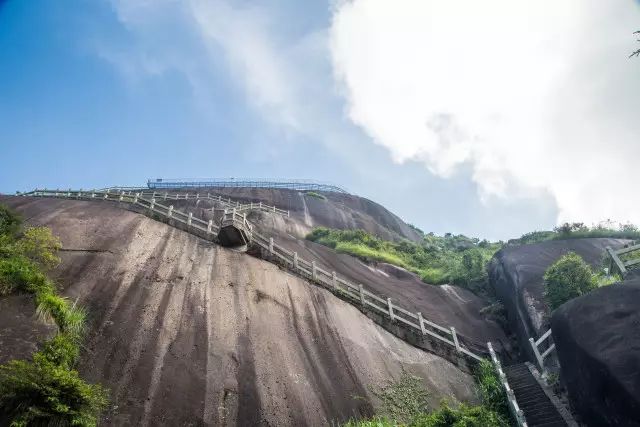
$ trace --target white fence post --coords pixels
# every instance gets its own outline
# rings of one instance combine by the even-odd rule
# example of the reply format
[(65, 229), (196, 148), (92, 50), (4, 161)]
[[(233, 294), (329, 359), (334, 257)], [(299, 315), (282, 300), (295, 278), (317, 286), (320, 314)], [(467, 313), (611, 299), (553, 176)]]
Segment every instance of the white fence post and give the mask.
[(418, 312), (417, 314), (421, 330), (421, 331), (423, 335), (426, 334), (426, 328), (425, 328), (423, 316), (421, 312)]
[(338, 290), (337, 276), (335, 271), (332, 271), (332, 285), (334, 289)]
[(168, 192), (165, 192), (164, 196), (164, 200), (167, 200), (168, 194)]
[(150, 206), (150, 210), (153, 210), (155, 207), (155, 198), (152, 198)]
[(133, 203), (136, 204), (138, 201), (139, 193), (135, 193), (134, 199)]
[(315, 280), (317, 279), (317, 271), (316, 262), (314, 261), (312, 261), (312, 279)]
[(544, 370), (544, 363), (543, 359), (535, 342), (533, 338), (529, 338), (529, 341), (532, 347), (535, 356), (541, 371), (544, 375), (545, 368)]
[(293, 257), (293, 265), (294, 269), (298, 270), (298, 256), (297, 252), (294, 252)]
[(119, 201), (123, 201), (124, 193), (126, 192), (122, 191), (119, 197)]
[(188, 226), (191, 226), (192, 222), (192, 218), (193, 216), (192, 212), (189, 212), (187, 223)]
[(212, 230), (213, 220), (209, 220), (208, 222), (207, 231), (209, 233), (211, 233)]
[(365, 307), (365, 298), (363, 286), (362, 284), (359, 284), (359, 290), (360, 300), (362, 307)]
[(394, 322), (395, 318), (393, 311), (393, 308), (391, 300), (391, 298), (387, 298), (388, 309), (389, 315), (391, 319), (392, 322), (393, 320)]
[(108, 191), (105, 193), (103, 198), (106, 199), (108, 198), (109, 192)]
[(451, 327), (451, 332), (455, 347), (457, 351), (461, 351), (461, 347), (460, 347), (456, 331), (454, 327)]
[(274, 241), (273, 237), (270, 237), (269, 242), (269, 251), (270, 255), (273, 255), (274, 251)]
[(172, 217), (173, 209), (174, 209), (173, 205), (170, 205), (168, 211), (168, 217)]

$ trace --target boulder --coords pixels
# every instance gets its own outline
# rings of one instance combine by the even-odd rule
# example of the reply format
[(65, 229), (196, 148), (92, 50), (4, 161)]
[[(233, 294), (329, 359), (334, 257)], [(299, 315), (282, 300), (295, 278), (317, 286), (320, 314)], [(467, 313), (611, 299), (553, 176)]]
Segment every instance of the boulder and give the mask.
[(492, 260), (489, 267), (490, 281), (507, 312), (508, 321), (512, 331), (516, 334), (522, 354), (527, 360), (536, 363), (535, 357), (528, 341), (530, 337), (537, 338), (548, 329), (549, 309), (544, 299), (543, 293), (544, 289), (543, 276), (548, 267), (563, 255), (571, 251), (578, 253), (585, 261), (593, 266), (600, 265), (607, 246), (615, 248), (622, 247), (628, 240), (604, 238), (585, 238), (579, 239), (557, 240), (517, 246), (508, 246), (499, 251)]
[(552, 318), (552, 331), (563, 378), (573, 408), (586, 426), (640, 426), (640, 278), (630, 281), (600, 288), (586, 295), (567, 302), (555, 311)]

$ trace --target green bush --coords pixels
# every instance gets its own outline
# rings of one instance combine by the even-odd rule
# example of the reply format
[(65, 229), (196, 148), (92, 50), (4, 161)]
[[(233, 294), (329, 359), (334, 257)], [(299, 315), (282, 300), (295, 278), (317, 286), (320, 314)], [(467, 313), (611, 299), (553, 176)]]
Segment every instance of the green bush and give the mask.
[(77, 426), (95, 426), (100, 412), (107, 406), (107, 395), (104, 389), (98, 385), (88, 384), (79, 377), (78, 372), (63, 365), (58, 365), (37, 352), (32, 362), (15, 360), (0, 366), (0, 411), (11, 419), (11, 426), (48, 425)]
[(6, 206), (0, 204), (0, 235), (15, 235), (19, 230), (21, 226), (22, 221), (19, 215), (15, 212)]
[(59, 264), (60, 260), (56, 253), (62, 246), (60, 240), (52, 234), (50, 229), (46, 227), (27, 227), (15, 244), (15, 250), (22, 255), (30, 259), (46, 268), (51, 268), (55, 267)]
[(379, 261), (389, 263), (404, 268), (417, 274), (426, 283), (439, 285), (450, 283), (467, 288), (475, 292), (487, 296), (490, 292), (486, 265), (496, 251), (501, 247), (501, 243), (492, 243), (459, 235), (436, 236), (432, 233), (424, 235), (422, 241), (418, 243), (405, 240), (395, 242), (383, 240), (362, 230), (339, 230), (320, 227), (315, 229), (308, 235), (307, 239), (335, 249), (337, 251), (355, 256), (365, 261)]
[(82, 338), (86, 314), (83, 309), (56, 294), (56, 287), (42, 270), (56, 266), (59, 261), (55, 252), (60, 248), (60, 242), (46, 227), (20, 229), (20, 218), (0, 205), (0, 222), (3, 232), (0, 236), (0, 295), (16, 292), (25, 292), (34, 295), (38, 315), (45, 320), (55, 322), (59, 331), (55, 337), (45, 343), (41, 351), (35, 353), (31, 361), (12, 361), (0, 366), (0, 412), (11, 421), (11, 426), (44, 425), (66, 425), (96, 426), (99, 413), (107, 405), (107, 394), (102, 387), (84, 382), (73, 368), (79, 356), (79, 346)]
[(59, 333), (53, 338), (45, 343), (44, 347), (38, 354), (39, 357), (43, 357), (50, 362), (63, 367), (69, 368), (73, 368), (79, 356), (79, 350), (77, 341), (78, 337), (65, 333)]
[(35, 293), (40, 290), (49, 290), (53, 293), (53, 287), (47, 278), (33, 262), (24, 256), (19, 255), (15, 255), (8, 258), (0, 258), (0, 282), (6, 292), (0, 291), (0, 293), (8, 293), (14, 291), (20, 291), (24, 292)]
[(576, 253), (570, 252), (559, 259), (552, 265), (547, 270), (544, 275), (545, 297), (551, 309), (554, 310), (569, 300), (587, 293), (597, 286), (590, 266)]
[(463, 404), (453, 408), (446, 402), (442, 402), (439, 408), (430, 412), (427, 408), (427, 399), (428, 393), (422, 389), (420, 378), (405, 374), (396, 382), (390, 384), (375, 394), (382, 399), (385, 417), (376, 417), (366, 420), (351, 420), (343, 426), (348, 427), (387, 427), (398, 426), (421, 427), (508, 427), (512, 425), (505, 392), (501, 384), (497, 373), (491, 362), (484, 360), (477, 365), (474, 374), (477, 392), (483, 404), (476, 406), (470, 406)]
[(316, 198), (322, 200), (327, 200), (326, 196), (323, 195), (316, 192), (310, 191), (308, 192), (306, 192), (305, 195), (308, 196)]
[(490, 361), (484, 359), (475, 367), (474, 377), (476, 381), (476, 387), (480, 396), (483, 406), (490, 411), (494, 412), (504, 419), (509, 419), (510, 415), (508, 406), (506, 393), (502, 385), (496, 369)]

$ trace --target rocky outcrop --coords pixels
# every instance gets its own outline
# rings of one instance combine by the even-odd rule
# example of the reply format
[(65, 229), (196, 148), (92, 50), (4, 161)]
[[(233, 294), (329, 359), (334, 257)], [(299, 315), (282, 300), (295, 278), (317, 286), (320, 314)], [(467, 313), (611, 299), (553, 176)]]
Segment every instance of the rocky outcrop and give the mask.
[(588, 294), (568, 302), (555, 311), (552, 318), (552, 330), (563, 377), (573, 409), (577, 412), (585, 425), (597, 427), (612, 426), (640, 426), (640, 280), (635, 280), (600, 288)]
[[(342, 205), (331, 205), (331, 197), (359, 199), (355, 196), (336, 194), (328, 196), (329, 202), (309, 196), (305, 196), (308, 210), (307, 214), (293, 213), (290, 217), (266, 212), (254, 211), (249, 214), (248, 218), (264, 236), (274, 237), (277, 244), (307, 260), (315, 260), (319, 267), (327, 271), (335, 271), (341, 276), (353, 283), (361, 283), (372, 292), (392, 298), (393, 302), (413, 312), (421, 312), (429, 320), (445, 327), (455, 327), (471, 351), (481, 354), (486, 351), (486, 343), (490, 340), (498, 351), (509, 345), (508, 341), (501, 327), (494, 321), (488, 318), (480, 312), (490, 303), (465, 289), (452, 286), (445, 287), (428, 285), (413, 273), (390, 266), (378, 265), (369, 265), (350, 255), (337, 253), (333, 249), (304, 239), (306, 227), (305, 216), (316, 218), (316, 207), (308, 203), (319, 203), (322, 209), (334, 209), (331, 220), (341, 224), (346, 227), (349, 222), (340, 222), (344, 213)], [(217, 220), (209, 208), (216, 207), (214, 202), (202, 200), (168, 201), (178, 209), (191, 212), (200, 218)], [(295, 197), (291, 193), (297, 193), (290, 190), (250, 189), (237, 189), (246, 200), (257, 201), (248, 196), (252, 194), (256, 196), (265, 193), (278, 202), (286, 201), (285, 195)], [(393, 233), (372, 220), (369, 224)], [(330, 222), (326, 217), (320, 225), (331, 226)], [(385, 210), (388, 220), (396, 217)], [(358, 215), (367, 216), (367, 212), (357, 211)], [(276, 203), (280, 208), (288, 206)], [(359, 203), (366, 204), (365, 200)]]
[(351, 305), (268, 262), (212, 244), (144, 216), (117, 207), (117, 203), (11, 197), (1, 199), (21, 212), (31, 225), (46, 225), (63, 240), (62, 264), (54, 273), (65, 294), (87, 308), (90, 314), (90, 326), (80, 369), (86, 379), (104, 384), (111, 390), (112, 410), (102, 422), (106, 425), (323, 425), (342, 422), (351, 417), (372, 414), (377, 401), (372, 391), (400, 375), (403, 370), (422, 378), (434, 407), (443, 399), (474, 402), (473, 379), (446, 360), (417, 349), (380, 328)]
[[(361, 229), (387, 240), (393, 240), (404, 238), (415, 241), (420, 241), (422, 237), (397, 216), (382, 206), (372, 201), (355, 195), (327, 192), (321, 192), (325, 199), (306, 195), (300, 191), (281, 189), (253, 188), (217, 188), (215, 189), (202, 189), (203, 194), (209, 191), (213, 194), (230, 197), (248, 202), (261, 202), (276, 206), (290, 211), (296, 222), (285, 224), (290, 228), (286, 231), (298, 238), (303, 238), (315, 227), (321, 226), (340, 229)], [(277, 226), (282, 229), (283, 223)], [(194, 188), (189, 190), (193, 194)]]
[(624, 240), (604, 238), (587, 238), (581, 239), (558, 240), (518, 246), (508, 246), (499, 251), (491, 261), (489, 269), (490, 280), (499, 298), (505, 307), (511, 328), (516, 334), (521, 350), (529, 361), (536, 363), (535, 357), (527, 340), (531, 337), (536, 338), (548, 329), (549, 309), (544, 300), (543, 275), (550, 265), (566, 253), (572, 251), (577, 253), (593, 266), (600, 265), (606, 246), (620, 247), (629, 241)]

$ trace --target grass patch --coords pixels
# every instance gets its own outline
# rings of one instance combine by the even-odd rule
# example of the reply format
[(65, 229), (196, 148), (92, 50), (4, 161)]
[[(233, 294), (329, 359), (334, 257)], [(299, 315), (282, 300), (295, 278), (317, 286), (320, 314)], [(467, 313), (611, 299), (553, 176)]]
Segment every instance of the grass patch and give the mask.
[(309, 191), (304, 194), (307, 196), (312, 197), (325, 201), (327, 200), (326, 196), (323, 195), (319, 193), (311, 191)]
[(56, 252), (61, 246), (59, 241), (47, 227), (21, 228), (22, 221), (15, 213), (0, 205), (0, 295), (21, 292), (32, 294), (35, 300), (37, 316), (42, 320), (56, 324), (59, 332), (55, 337), (45, 343), (40, 351), (34, 353), (31, 360), (14, 360), (0, 366), (0, 413), (7, 416), (12, 426), (45, 425), (63, 425), (96, 426), (101, 411), (107, 406), (107, 392), (101, 386), (85, 383), (74, 368), (79, 356), (79, 347), (83, 336), (86, 314), (84, 309), (57, 294), (56, 285), (46, 276), (46, 270), (54, 267), (60, 262)]
[(421, 242), (417, 243), (406, 240), (395, 242), (383, 240), (362, 230), (338, 230), (320, 227), (313, 230), (306, 238), (334, 249), (339, 252), (349, 254), (368, 262), (373, 261), (386, 262), (406, 269), (419, 275), (424, 282), (436, 285), (450, 283), (467, 288), (485, 296), (491, 294), (488, 284), (486, 265), (496, 251), (501, 247), (501, 243), (492, 243), (460, 235), (435, 236), (434, 234), (425, 234)]

